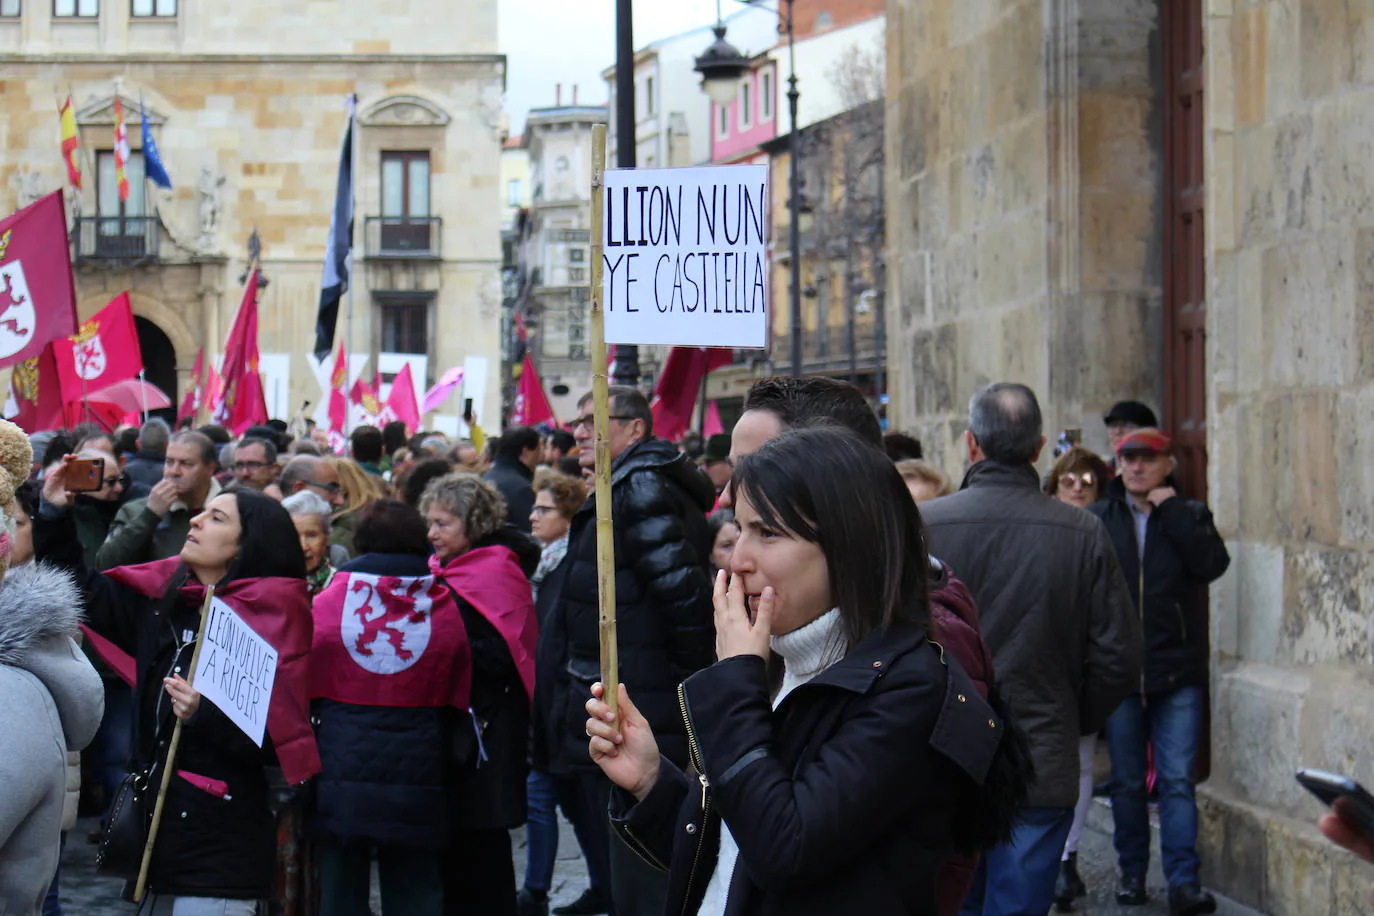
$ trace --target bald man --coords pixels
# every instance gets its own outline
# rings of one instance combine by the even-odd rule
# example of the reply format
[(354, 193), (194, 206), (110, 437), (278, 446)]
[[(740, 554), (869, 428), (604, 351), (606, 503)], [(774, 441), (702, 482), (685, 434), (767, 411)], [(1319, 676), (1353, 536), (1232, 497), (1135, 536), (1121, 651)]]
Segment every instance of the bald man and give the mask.
[(288, 497), (304, 490), (313, 492), (325, 499), (333, 507), (337, 509), (344, 504), (343, 492), (337, 471), (329, 461), (321, 457), (309, 455), (298, 455), (290, 460), (282, 471), (279, 482), (283, 498)]

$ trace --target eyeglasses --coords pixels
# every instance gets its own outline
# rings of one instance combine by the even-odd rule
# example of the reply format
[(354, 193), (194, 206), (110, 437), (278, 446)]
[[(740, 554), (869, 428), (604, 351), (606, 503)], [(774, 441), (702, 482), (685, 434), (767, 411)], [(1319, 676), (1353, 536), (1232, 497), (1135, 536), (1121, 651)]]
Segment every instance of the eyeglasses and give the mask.
[(103, 483), (105, 487), (110, 488), (119, 487), (127, 490), (131, 482), (131, 478), (125, 473), (115, 477), (108, 477), (103, 479)]
[(1059, 482), (1063, 485), (1069, 488), (1092, 488), (1097, 482), (1095, 476), (1092, 472), (1085, 472), (1081, 474), (1069, 473), (1064, 474), (1059, 478)]
[(256, 461), (237, 461), (232, 465), (233, 471), (255, 471), (263, 469), (269, 466), (268, 462)]
[(312, 487), (325, 491), (332, 495), (341, 492), (342, 488), (339, 483), (325, 483), (311, 482), (306, 485)]
[[(594, 414), (587, 414), (576, 419), (569, 425), (574, 429), (581, 427), (593, 427), (595, 420)], [(628, 422), (639, 418), (629, 416), (617, 415), (612, 415), (608, 419), (614, 421)]]

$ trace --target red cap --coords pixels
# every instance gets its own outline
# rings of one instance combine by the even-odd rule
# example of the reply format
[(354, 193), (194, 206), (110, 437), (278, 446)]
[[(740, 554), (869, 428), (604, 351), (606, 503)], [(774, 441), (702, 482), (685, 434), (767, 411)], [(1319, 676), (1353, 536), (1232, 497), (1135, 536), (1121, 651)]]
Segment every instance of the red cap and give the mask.
[(1170, 452), (1172, 445), (1172, 441), (1169, 436), (1154, 428), (1142, 428), (1132, 432), (1123, 439), (1117, 447), (1116, 452), (1118, 456), (1131, 452), (1149, 452), (1165, 454)]

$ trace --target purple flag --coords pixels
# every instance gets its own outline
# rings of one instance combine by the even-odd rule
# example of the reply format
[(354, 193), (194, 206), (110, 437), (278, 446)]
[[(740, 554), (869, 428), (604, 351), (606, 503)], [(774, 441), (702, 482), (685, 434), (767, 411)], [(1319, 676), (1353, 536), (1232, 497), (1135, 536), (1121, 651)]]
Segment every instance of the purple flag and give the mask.
[(438, 408), (453, 390), (463, 383), (464, 371), (462, 367), (454, 367), (444, 374), (436, 385), (426, 392), (421, 409), (422, 414), (428, 413)]

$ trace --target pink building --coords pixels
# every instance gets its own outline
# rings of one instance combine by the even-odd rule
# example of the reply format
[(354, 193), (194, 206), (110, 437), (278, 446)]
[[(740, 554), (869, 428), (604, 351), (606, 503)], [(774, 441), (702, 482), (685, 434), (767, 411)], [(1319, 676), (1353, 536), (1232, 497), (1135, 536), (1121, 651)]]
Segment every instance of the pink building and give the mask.
[(750, 60), (750, 69), (741, 80), (740, 90), (734, 101), (723, 108), (710, 102), (710, 159), (715, 164), (746, 164), (768, 162), (768, 155), (760, 149), (761, 145), (779, 136), (782, 117), (778, 104), (783, 97), (778, 88), (777, 64), (766, 51)]

